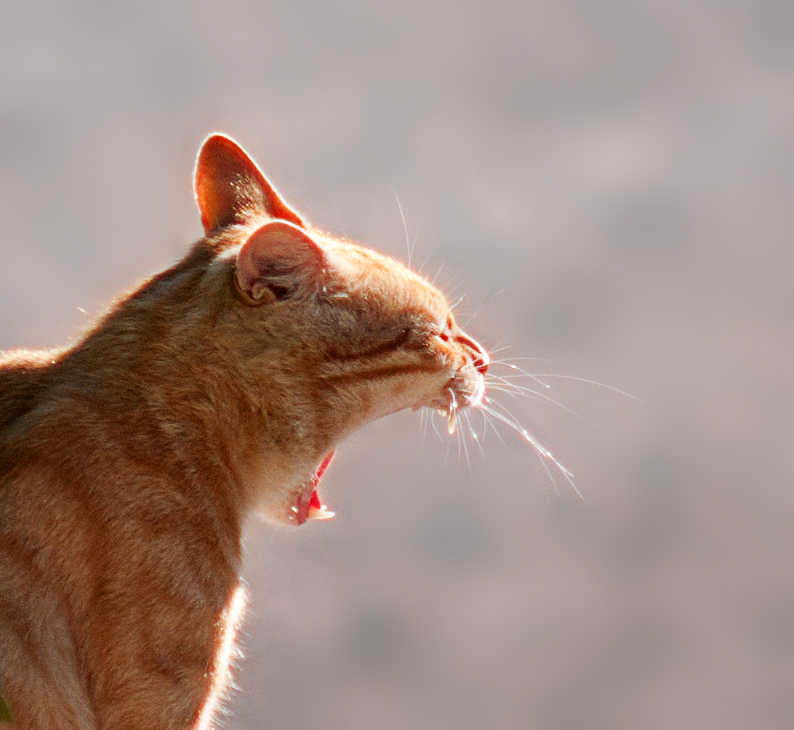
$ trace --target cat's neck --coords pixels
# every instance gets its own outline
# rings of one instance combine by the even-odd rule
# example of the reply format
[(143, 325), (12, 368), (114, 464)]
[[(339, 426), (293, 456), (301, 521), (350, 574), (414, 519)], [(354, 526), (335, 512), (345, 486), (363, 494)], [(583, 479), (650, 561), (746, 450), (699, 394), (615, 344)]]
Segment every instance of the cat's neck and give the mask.
[(329, 428), (323, 404), (306, 392), (271, 377), (283, 354), (281, 347), (263, 348), (260, 338), (247, 338), (236, 312), (230, 267), (215, 259), (205, 242), (198, 244), (192, 256), (140, 288), (48, 369), (48, 395), (91, 411), (93, 419), (102, 421), (107, 434), (117, 433), (123, 442), (129, 433), (141, 433), (165, 473), (190, 474), (224, 488), (240, 518), (257, 507), (262, 494), (276, 493), (286, 484), (296, 484), (308, 479), (333, 445), (330, 437), (324, 438), (317, 434), (342, 431), (341, 425)]

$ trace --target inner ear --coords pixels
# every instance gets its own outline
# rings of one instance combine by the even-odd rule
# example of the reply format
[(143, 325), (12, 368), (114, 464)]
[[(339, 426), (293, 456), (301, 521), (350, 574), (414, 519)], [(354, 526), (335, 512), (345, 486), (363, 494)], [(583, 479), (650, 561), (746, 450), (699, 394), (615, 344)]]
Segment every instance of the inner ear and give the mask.
[(252, 233), (240, 249), (236, 259), (235, 282), (250, 304), (262, 304), (285, 299), (303, 296), (319, 288), (324, 262), (323, 250), (303, 229), (284, 221), (272, 221), (262, 226)]
[(199, 150), (195, 172), (195, 193), (204, 229), (207, 234), (220, 228), (237, 223), (245, 223), (258, 216), (288, 221), (302, 228), (306, 227), (298, 214), (288, 206), (248, 154), (233, 139), (221, 134), (213, 134), (206, 139)]

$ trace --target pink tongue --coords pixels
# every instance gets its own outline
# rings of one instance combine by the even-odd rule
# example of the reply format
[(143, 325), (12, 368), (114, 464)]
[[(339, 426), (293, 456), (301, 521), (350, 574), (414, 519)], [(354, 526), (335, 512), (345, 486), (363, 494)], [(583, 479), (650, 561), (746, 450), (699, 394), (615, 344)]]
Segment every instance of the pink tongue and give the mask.
[(335, 452), (331, 451), (325, 458), (311, 479), (311, 495), (308, 501), (303, 494), (298, 499), (296, 520), (298, 525), (302, 525), (309, 519), (323, 520), (332, 518), (335, 513), (327, 510), (326, 506), (321, 503), (317, 490), (321, 478), (333, 459)]

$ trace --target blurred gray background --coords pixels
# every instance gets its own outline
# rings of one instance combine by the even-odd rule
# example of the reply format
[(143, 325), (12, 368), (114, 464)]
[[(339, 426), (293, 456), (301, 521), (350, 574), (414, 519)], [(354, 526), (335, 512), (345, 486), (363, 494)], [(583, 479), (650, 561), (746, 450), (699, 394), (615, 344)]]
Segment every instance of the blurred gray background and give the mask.
[(414, 413), (379, 421), (342, 447), (323, 487), (337, 520), (287, 531), (254, 521), (247, 528), (245, 572), (253, 593), (239, 682), (225, 727), (329, 730), (765, 728), (794, 728), (793, 367), (794, 5), (784, 0), (626, 0), (424, 1), (61, 2), (2, 3), (0, 16), (0, 347), (57, 345), (74, 339), (116, 292), (175, 261), (201, 233), (190, 184), (195, 151), (210, 130), (228, 131), (252, 153), (287, 198), (316, 224), (406, 260), (408, 247), (393, 187), (404, 209), (413, 262), (457, 298), (459, 318), (490, 348), (531, 372), (580, 376), (631, 392), (644, 403), (580, 382), (549, 377), (550, 394), (593, 424), (548, 403), (492, 393), (575, 473), (584, 502), (555, 473), (556, 487), (522, 439), (471, 419), (482, 443), (439, 436)]

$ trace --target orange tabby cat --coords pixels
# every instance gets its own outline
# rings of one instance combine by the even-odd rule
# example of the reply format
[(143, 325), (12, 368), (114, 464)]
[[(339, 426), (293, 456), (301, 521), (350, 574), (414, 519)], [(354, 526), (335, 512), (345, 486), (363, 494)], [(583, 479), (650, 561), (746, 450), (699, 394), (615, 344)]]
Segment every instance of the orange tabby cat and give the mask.
[(16, 351), (0, 356), (0, 678), (15, 730), (43, 729), (118, 730), (210, 727), (226, 687), (235, 632), (246, 602), (239, 580), (241, 523), (254, 510), (287, 525), (333, 516), (320, 502), (316, 486), (338, 443), (361, 424), (406, 407), (444, 409), (453, 427), (456, 409), (481, 403), (489, 355), (456, 326), (446, 299), (427, 282), (388, 257), (316, 231), (289, 207), (239, 146), (226, 136), (213, 135), (202, 145), (194, 178), (205, 235), (182, 261), (122, 298), (104, 319), (72, 349), (49, 352)]

